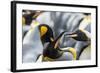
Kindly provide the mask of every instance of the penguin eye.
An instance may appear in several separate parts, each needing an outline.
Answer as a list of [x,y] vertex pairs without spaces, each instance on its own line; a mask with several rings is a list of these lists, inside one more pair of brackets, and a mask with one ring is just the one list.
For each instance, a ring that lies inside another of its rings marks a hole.
[[41,26],[40,31],[40,35],[41,37],[46,34],[48,30],[46,26]]

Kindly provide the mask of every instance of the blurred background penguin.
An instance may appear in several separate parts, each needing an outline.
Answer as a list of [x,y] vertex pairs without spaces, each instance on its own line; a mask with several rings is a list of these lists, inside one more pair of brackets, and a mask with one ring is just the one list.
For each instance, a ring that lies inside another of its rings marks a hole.
[[23,10],[23,17],[22,21],[23,25],[22,24],[23,28],[23,41],[22,56],[22,61],[23,63],[27,63],[36,62],[38,57],[42,54],[43,50],[43,48],[42,43],[40,38],[41,36],[40,35],[40,31],[39,33],[38,27],[40,24],[41,23],[37,22],[36,17],[40,14],[42,13],[40,11],[32,12],[29,10],[30,11],[25,10],[24,12]]

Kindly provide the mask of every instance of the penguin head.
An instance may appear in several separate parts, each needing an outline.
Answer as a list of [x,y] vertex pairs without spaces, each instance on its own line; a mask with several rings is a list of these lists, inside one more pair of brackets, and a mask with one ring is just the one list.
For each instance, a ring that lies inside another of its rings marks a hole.
[[52,42],[54,38],[52,29],[46,24],[40,24],[39,27],[40,37],[43,44],[48,42]]
[[77,41],[89,41],[90,39],[88,35],[89,33],[88,32],[84,30],[79,29],[74,32],[70,33],[71,34],[65,34],[65,37],[67,35],[68,38],[72,38],[76,40]]

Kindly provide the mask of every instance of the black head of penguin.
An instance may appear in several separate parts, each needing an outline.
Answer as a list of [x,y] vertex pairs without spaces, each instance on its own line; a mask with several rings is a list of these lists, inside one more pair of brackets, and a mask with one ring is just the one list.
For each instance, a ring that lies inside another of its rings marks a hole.
[[45,24],[41,24],[40,26],[39,24],[39,28],[41,39],[43,44],[47,42],[52,42],[52,39],[54,39],[53,32],[51,28],[47,25]]

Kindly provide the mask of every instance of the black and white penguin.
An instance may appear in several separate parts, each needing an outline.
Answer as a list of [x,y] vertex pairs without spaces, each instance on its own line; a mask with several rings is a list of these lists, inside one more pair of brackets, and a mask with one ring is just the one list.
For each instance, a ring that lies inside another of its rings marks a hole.
[[53,32],[51,28],[47,25],[45,24],[41,24],[43,25],[39,25],[40,34],[41,36],[41,40],[44,46],[43,55],[43,61],[56,61],[63,60],[61,61],[70,60],[76,59],[76,52],[74,48],[70,47],[71,48],[66,48],[66,51],[60,49],[59,47],[59,43],[62,36],[62,34],[63,36],[65,32],[63,32],[56,38],[54,38]]

